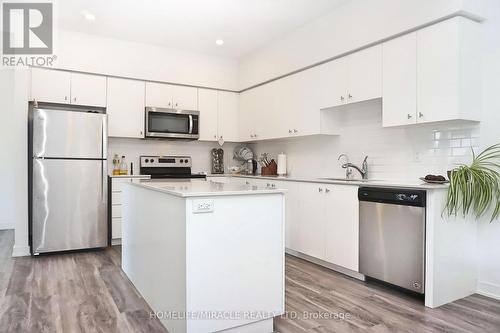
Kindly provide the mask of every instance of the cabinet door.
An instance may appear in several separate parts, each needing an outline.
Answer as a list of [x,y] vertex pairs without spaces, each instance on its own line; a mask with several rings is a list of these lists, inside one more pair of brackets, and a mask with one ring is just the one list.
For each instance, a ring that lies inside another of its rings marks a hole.
[[297,240],[299,235],[298,220],[296,215],[297,213],[297,205],[299,201],[298,196],[298,183],[294,182],[286,181],[282,181],[278,182],[273,182],[276,188],[285,189],[288,191],[285,194],[285,247],[292,250],[297,251]]
[[323,184],[301,183],[298,186],[298,193],[297,213],[296,213],[298,232],[291,240],[292,244],[296,244],[296,250],[300,252],[319,259],[324,259],[325,255],[325,227],[323,215],[324,215],[324,188]]
[[457,119],[458,111],[459,113],[460,71],[459,55],[460,56],[458,20],[453,19],[422,29],[417,32],[417,89],[418,93],[417,102],[418,117],[417,122],[429,122],[453,119]]
[[359,205],[357,197],[357,192],[358,188],[355,186],[329,185],[325,185],[325,199],[324,212],[326,243],[326,251],[325,260],[336,265],[347,268],[354,271],[358,271],[359,231]]
[[108,125],[108,135],[116,137],[144,138],[145,98],[145,83],[141,81],[113,78],[108,78],[107,83],[107,103]]
[[378,45],[352,54],[347,57],[347,60],[349,64],[348,77],[348,86],[347,103],[352,103],[369,100],[382,97],[382,45]]
[[172,85],[158,83],[146,82],[146,89],[145,87],[146,93],[145,100],[146,106],[150,107],[165,108],[172,108],[173,106],[172,96],[173,92],[172,89]]
[[223,141],[235,142],[239,142],[238,124],[239,120],[238,103],[238,94],[236,93],[222,91],[218,91],[218,136],[222,136]]
[[257,89],[252,89],[241,93],[239,101],[240,105],[239,110],[240,110],[239,125],[239,133],[240,141],[250,141],[254,140],[255,130],[254,126],[254,122],[256,119],[256,110],[260,107],[257,98]]
[[416,33],[413,33],[397,38],[383,44],[383,127],[416,124],[417,110],[417,46]]
[[179,86],[172,86],[173,96],[173,107],[175,108],[187,110],[198,110],[198,89],[193,87]]
[[199,89],[198,93],[199,95],[200,127],[200,140],[207,141],[216,141],[218,137],[218,132],[217,128],[218,124],[218,92],[215,90],[203,89]]
[[31,99],[42,102],[62,103],[69,104],[70,102],[70,86],[71,76],[70,72],[40,68],[31,68]]
[[313,68],[300,73],[295,77],[296,95],[288,95],[293,101],[294,106],[289,111],[285,109],[283,116],[284,120],[288,118],[293,121],[293,125],[290,126],[295,136],[300,136],[318,134],[320,133],[320,105],[319,101],[321,97],[321,93],[317,86],[317,84],[320,74],[318,68]]
[[71,73],[71,104],[106,107],[106,77],[94,75],[77,73]]
[[320,109],[328,108],[345,104],[347,99],[348,62],[347,62],[346,57],[343,57],[319,66],[318,67],[318,80],[315,85],[318,90],[319,96],[318,101]]

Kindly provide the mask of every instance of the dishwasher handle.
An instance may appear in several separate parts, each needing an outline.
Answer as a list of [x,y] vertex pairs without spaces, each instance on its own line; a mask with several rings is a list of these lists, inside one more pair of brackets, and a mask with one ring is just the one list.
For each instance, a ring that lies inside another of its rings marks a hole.
[[422,190],[413,190],[393,188],[364,187],[363,187],[360,187],[358,191],[358,197],[359,201],[363,201],[407,206],[422,207],[426,207],[426,191]]

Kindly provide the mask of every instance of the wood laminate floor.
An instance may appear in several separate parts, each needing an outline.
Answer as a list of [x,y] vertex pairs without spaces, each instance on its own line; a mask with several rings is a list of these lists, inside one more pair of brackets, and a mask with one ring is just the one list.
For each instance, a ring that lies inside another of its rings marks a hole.
[[[38,257],[11,258],[13,231],[0,231],[0,332],[167,332],[157,319],[150,319],[150,309],[133,287],[120,268],[120,247],[113,247],[106,250]],[[500,302],[478,295],[474,295],[437,309],[424,308],[422,301],[380,285],[361,282],[299,259],[287,255],[286,264],[286,315],[275,319],[275,330],[280,333],[371,332],[500,332]]]

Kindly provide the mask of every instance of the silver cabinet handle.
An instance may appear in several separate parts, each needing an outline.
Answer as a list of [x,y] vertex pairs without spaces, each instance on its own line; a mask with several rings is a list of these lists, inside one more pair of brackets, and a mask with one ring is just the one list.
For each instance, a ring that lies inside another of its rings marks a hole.
[[298,133],[298,130],[296,129],[293,130],[294,133]]
[[274,184],[272,184],[271,187],[274,188],[277,186]]
[[223,136],[220,136],[220,139],[223,139]]
[[64,99],[66,102],[68,98],[67,97],[66,95],[64,98]]
[[419,118],[422,118],[424,116],[422,112],[419,112]]
[[407,114],[407,118],[410,119],[412,118],[412,115],[411,114]]
[[292,134],[292,130],[290,129],[288,130],[289,134]]
[[215,138],[217,138],[217,135],[212,136]]
[[330,191],[327,187],[325,190],[326,193],[329,193]]
[[324,190],[322,188],[318,188],[318,192],[322,192]]
[[349,92],[348,97],[350,100],[352,97],[352,96]]
[[341,96],[340,99],[342,101],[344,101],[345,97],[344,99],[344,96]]
[[76,98],[75,96],[73,99],[73,100],[75,103],[77,99]]

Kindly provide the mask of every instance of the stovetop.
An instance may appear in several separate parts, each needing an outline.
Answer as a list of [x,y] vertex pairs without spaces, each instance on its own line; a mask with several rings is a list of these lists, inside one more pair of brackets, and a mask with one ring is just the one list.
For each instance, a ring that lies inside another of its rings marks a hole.
[[140,156],[140,173],[146,175],[150,175],[152,179],[194,179],[206,178],[206,174],[193,174],[191,170],[192,161],[190,156]]

